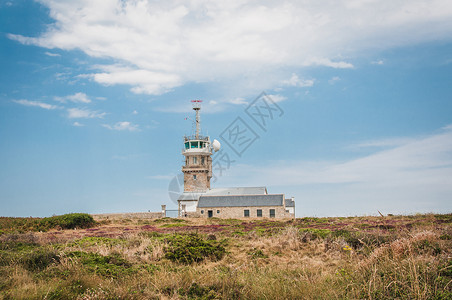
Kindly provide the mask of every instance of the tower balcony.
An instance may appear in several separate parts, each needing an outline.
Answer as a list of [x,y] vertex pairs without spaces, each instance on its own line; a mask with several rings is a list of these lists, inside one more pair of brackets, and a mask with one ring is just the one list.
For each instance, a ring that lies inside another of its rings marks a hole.
[[182,166],[182,171],[185,172],[195,171],[196,172],[204,171],[208,172],[209,170],[208,166],[206,165],[191,165],[189,166]]
[[209,137],[200,136],[196,137],[191,136],[189,137],[185,136],[184,139],[184,147],[182,150],[182,155],[200,154],[212,155],[211,145]]
[[212,151],[208,148],[193,148],[189,149],[182,149],[182,154],[185,155],[203,154],[207,155],[211,155],[212,153]]

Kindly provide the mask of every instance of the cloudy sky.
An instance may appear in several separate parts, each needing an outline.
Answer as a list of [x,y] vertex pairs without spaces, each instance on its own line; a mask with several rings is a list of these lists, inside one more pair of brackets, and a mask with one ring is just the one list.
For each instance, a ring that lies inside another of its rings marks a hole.
[[[181,137],[192,132],[191,99],[203,99],[202,128],[204,133],[220,140],[223,150],[215,155],[215,187],[240,186],[267,186],[270,193],[285,193],[286,197],[295,197],[297,216],[373,215],[379,213],[452,212],[452,3],[447,0],[249,1],[181,1],[73,0],[3,1],[0,8],[0,216],[46,216],[71,212],[93,213],[159,210],[161,204],[177,208],[168,191],[175,192],[179,187],[174,184],[183,162]],[[231,129],[238,125],[248,130],[247,144],[231,140]],[[252,111],[264,103],[274,108],[257,117]]]

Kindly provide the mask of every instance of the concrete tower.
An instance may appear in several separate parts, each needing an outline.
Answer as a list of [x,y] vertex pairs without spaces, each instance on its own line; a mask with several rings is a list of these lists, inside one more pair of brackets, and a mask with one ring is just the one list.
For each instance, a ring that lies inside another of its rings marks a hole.
[[185,164],[182,168],[182,172],[184,173],[184,192],[206,192],[210,187],[210,180],[212,176],[212,148],[209,136],[200,136],[200,118],[201,100],[192,100],[194,110],[196,114],[196,130],[194,135],[184,137],[184,146],[182,153],[185,157]]

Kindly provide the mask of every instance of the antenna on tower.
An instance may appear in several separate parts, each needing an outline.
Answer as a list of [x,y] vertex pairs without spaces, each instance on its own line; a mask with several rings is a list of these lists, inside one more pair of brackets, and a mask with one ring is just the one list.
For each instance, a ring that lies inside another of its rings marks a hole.
[[199,139],[200,125],[200,121],[199,110],[200,112],[202,100],[191,100],[193,107],[193,109],[196,113],[196,139]]

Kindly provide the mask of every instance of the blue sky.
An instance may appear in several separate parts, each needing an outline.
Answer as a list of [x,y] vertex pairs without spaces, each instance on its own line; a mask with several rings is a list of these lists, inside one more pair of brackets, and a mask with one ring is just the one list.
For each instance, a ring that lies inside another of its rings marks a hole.
[[[378,210],[384,213],[452,212],[452,4],[447,0],[375,1],[217,1],[23,1],[0,1],[0,216],[46,216],[71,212],[103,213],[110,212],[159,211],[161,203],[176,209],[167,192],[171,180],[180,173],[183,157],[181,153],[183,135],[192,132],[190,100],[203,99],[202,130],[223,143],[221,155],[227,155],[235,162],[217,174],[213,187],[240,186],[267,186],[270,193],[285,193],[286,197],[296,197],[296,216],[374,215]],[[238,116],[256,133],[257,139],[239,156],[225,142],[223,133]],[[283,111],[261,128],[246,114],[246,110],[264,92]]]

